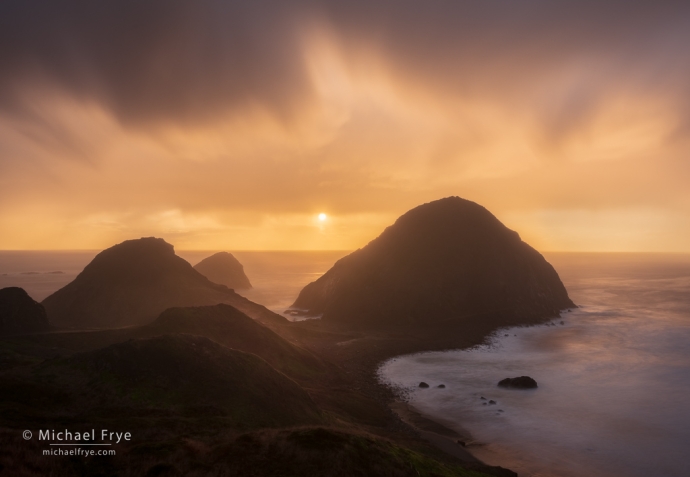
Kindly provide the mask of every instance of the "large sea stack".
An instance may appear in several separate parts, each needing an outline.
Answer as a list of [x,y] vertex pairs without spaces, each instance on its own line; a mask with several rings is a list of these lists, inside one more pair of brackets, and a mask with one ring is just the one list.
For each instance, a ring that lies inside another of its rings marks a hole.
[[49,324],[44,307],[29,296],[24,289],[17,287],[0,288],[0,336],[5,335],[22,334],[40,332],[49,330]]
[[497,326],[537,322],[558,315],[560,310],[574,305],[554,268],[537,251],[521,240],[517,233],[507,228],[485,208],[473,202],[456,197],[449,197],[416,207],[403,215],[377,238],[364,247],[341,259],[324,275],[304,288],[293,306],[310,315],[322,315],[322,321],[352,326],[382,328],[401,327],[438,328],[480,321]]
[[149,323],[165,310],[172,307],[214,305],[220,303],[230,304],[255,319],[270,324],[286,322],[284,318],[255,303],[250,301],[224,286],[212,282],[198,272],[186,261],[175,254],[173,246],[161,239],[152,237],[125,241],[98,254],[73,281],[47,298],[42,302],[52,323],[59,326],[78,328],[116,328]]
[[244,271],[242,264],[231,254],[227,252],[219,252],[204,259],[193,268],[216,284],[222,284],[232,289],[248,289],[253,287]]

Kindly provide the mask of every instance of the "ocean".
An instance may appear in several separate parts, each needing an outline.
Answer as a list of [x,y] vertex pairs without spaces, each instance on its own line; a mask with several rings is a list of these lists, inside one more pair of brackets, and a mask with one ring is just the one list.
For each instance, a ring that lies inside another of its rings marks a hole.
[[[247,290],[237,290],[240,294],[260,304],[281,315],[295,300],[303,287],[323,274],[340,258],[346,255],[348,251],[239,251],[231,253],[243,264],[245,272],[254,288]],[[40,301],[72,281],[95,256],[99,251],[0,251],[0,288],[15,286],[24,288],[31,297]],[[182,251],[175,252],[194,266],[216,251]],[[291,320],[304,319],[290,315],[282,315]]]
[[[488,345],[471,350],[422,353],[390,359],[379,368],[380,379],[399,387],[419,411],[450,428],[469,430],[476,442],[468,449],[487,463],[512,468],[522,477],[662,477],[688,477],[690,471],[690,255],[629,254],[544,254],[555,267],[578,308],[545,325],[499,330]],[[500,379],[525,375],[533,377],[540,386],[535,390],[510,390],[496,387]],[[422,380],[431,386],[427,389],[417,387]]]
[[[580,306],[547,325],[506,329],[495,334],[490,345],[471,350],[422,353],[394,358],[381,365],[379,379],[396,385],[408,395],[411,404],[425,414],[451,428],[468,430],[476,440],[469,449],[485,462],[510,468],[524,477],[631,477],[652,476],[685,477],[690,475],[690,460],[686,457],[690,442],[690,255],[553,253],[544,255],[554,265],[574,302]],[[255,288],[239,293],[280,314],[292,304],[303,287],[320,276],[347,252],[234,252]],[[0,251],[0,287],[20,286],[39,301],[71,281],[98,252],[28,252]],[[540,388],[528,391],[506,390],[495,386],[501,378],[528,375],[536,379]],[[178,255],[195,264],[213,251],[178,251]],[[432,385],[427,389],[417,388],[421,380]]]

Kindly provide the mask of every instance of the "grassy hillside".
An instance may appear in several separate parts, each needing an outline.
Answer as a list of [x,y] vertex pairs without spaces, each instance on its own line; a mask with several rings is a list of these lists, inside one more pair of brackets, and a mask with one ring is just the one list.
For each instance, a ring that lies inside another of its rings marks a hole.
[[132,332],[136,336],[152,336],[170,333],[183,333],[207,337],[227,347],[255,354],[265,360],[275,368],[293,378],[303,380],[312,380],[320,377],[333,370],[312,353],[287,341],[271,330],[260,324],[232,306],[221,304],[213,306],[177,308],[167,309],[152,323]]
[[39,459],[30,464],[28,458],[16,463],[18,457],[41,453],[33,441],[22,447],[11,441],[8,434],[0,432],[0,468],[12,469],[19,476],[70,475],[127,476],[197,476],[308,477],[481,477],[509,475],[498,469],[470,470],[450,461],[434,458],[396,443],[361,432],[350,432],[320,427],[307,427],[292,429],[258,431],[249,433],[229,433],[212,440],[178,436],[117,446],[118,457]]
[[253,428],[269,426],[287,426],[322,422],[321,414],[312,400],[300,386],[255,355],[229,349],[206,338],[187,335],[166,335],[149,339],[132,340],[98,350],[46,361],[28,370],[20,370],[3,376],[0,388],[7,390],[0,399],[3,418],[23,416],[28,419],[41,416],[45,419],[79,419],[89,416],[108,419],[147,415],[168,416],[214,416],[222,419],[225,424],[234,428]]

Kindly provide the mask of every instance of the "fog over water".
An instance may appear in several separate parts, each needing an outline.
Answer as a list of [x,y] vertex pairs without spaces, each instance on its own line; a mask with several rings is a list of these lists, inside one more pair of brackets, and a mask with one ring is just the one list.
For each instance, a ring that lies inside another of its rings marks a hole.
[[[394,358],[380,368],[382,378],[409,389],[411,404],[446,425],[469,430],[481,445],[471,449],[487,462],[512,468],[524,476],[595,477],[690,476],[686,451],[690,442],[690,315],[690,255],[628,254],[545,254],[558,271],[578,309],[552,321],[556,325],[502,330],[490,346],[471,351],[432,352]],[[234,252],[255,288],[238,292],[278,313],[285,310],[305,285],[319,277],[347,252]],[[98,252],[30,252],[0,251],[0,287],[20,286],[39,301],[71,281]],[[528,374],[538,381],[539,389],[532,391],[505,390],[495,386],[500,379]],[[214,251],[177,252],[193,265]],[[497,405],[482,405],[481,396],[497,401]],[[418,389],[420,380],[430,383],[430,389]],[[434,388],[443,382],[445,389]]]
[[[255,302],[263,305],[275,312],[281,314],[295,301],[302,288],[322,275],[331,268],[336,261],[350,252],[343,251],[239,251],[231,253],[241,262],[253,288],[248,290],[236,290],[239,294]],[[213,253],[205,252],[179,251],[178,254],[194,265]],[[288,314],[283,316],[290,320],[302,320],[304,317],[296,317]]]
[[[381,378],[409,390],[411,403],[423,412],[451,427],[468,429],[479,443],[472,451],[487,462],[512,468],[522,476],[690,476],[687,448],[690,443],[690,313],[690,257],[679,255],[651,255],[547,254],[547,258],[555,266],[579,309],[566,313],[552,325],[501,330],[489,346],[469,351],[432,352],[406,356],[387,361],[380,369]],[[527,391],[502,389],[495,386],[500,379],[528,374],[538,381],[539,389]],[[417,387],[420,380],[432,385],[426,390]],[[481,397],[498,402],[494,405],[485,404]],[[443,382],[445,389],[434,388]]]
[[[343,251],[241,251],[232,253],[243,264],[245,272],[253,286],[251,290],[238,290],[239,294],[265,306],[275,312],[282,314],[295,300],[303,287],[323,274],[340,258],[349,252]],[[71,282],[96,255],[99,251],[0,251],[0,288],[14,286],[23,287],[34,300],[41,301],[54,292]],[[175,252],[193,265],[217,251],[182,251]],[[296,319],[290,315],[284,315],[289,319]]]

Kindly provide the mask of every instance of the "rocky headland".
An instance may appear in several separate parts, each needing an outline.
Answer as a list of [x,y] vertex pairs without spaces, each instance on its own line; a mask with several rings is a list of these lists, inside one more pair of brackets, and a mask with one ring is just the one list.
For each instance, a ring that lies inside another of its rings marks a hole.
[[273,324],[285,322],[284,318],[239,295],[224,285],[214,283],[197,271],[186,261],[175,254],[174,247],[162,239],[150,237],[122,242],[99,253],[72,282],[48,297],[42,302],[52,323],[59,327],[88,329],[99,328],[117,328],[140,325],[151,322],[163,311],[172,307],[214,305],[220,303],[228,303],[261,322]]
[[541,254],[520,239],[519,235],[506,227],[484,207],[458,197],[449,197],[416,207],[403,215],[368,245],[339,260],[328,272],[302,290],[292,307],[310,316],[321,315],[323,322],[351,328],[402,331],[406,329],[434,329],[488,324],[494,327],[534,323],[558,316],[561,309],[575,306],[554,269]]
[[[136,469],[135,475],[184,475],[198,469],[222,469],[231,476],[252,469],[256,475],[273,475],[286,469],[301,475],[392,475],[515,476],[512,471],[485,465],[466,452],[472,437],[454,433],[395,401],[396,393],[378,382],[375,372],[383,359],[412,352],[469,347],[483,342],[499,327],[541,323],[557,316],[561,309],[574,306],[552,265],[483,207],[455,196],[426,204],[409,211],[366,246],[338,261],[326,274],[303,289],[293,307],[323,318],[293,323],[244,298],[226,286],[211,281],[174,253],[173,247],[160,239],[148,238],[124,242],[99,254],[74,281],[43,301],[51,320],[82,331],[35,335],[3,344],[14,354],[0,373],[0,387],[10,390],[2,399],[5,434],[0,433],[0,442],[13,443],[15,429],[69,419],[82,425],[124,423],[139,433],[141,445],[166,446],[164,453],[131,445],[120,449],[128,460],[113,461],[115,470]],[[73,463],[54,460],[41,465],[43,471],[61,472]],[[321,463],[340,462],[337,472]],[[15,464],[0,457],[8,469]],[[443,388],[435,381],[427,387]]]

